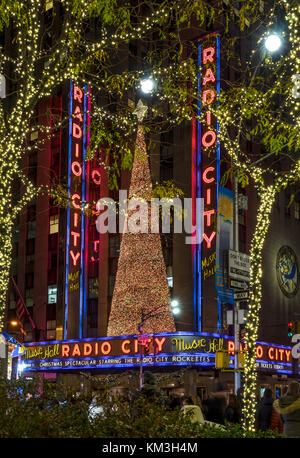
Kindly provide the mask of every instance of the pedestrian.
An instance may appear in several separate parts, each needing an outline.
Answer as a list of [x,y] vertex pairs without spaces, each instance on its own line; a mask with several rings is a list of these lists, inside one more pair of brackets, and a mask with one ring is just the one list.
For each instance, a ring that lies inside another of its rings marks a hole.
[[292,381],[289,385],[286,395],[282,396],[278,400],[274,401],[274,407],[280,416],[280,418],[283,423],[283,430],[284,434],[288,437],[300,437],[300,385],[297,381]]
[[226,402],[225,398],[223,397],[215,396],[217,397],[210,397],[205,401],[206,413],[206,420],[215,423],[224,425],[224,414]]
[[243,403],[243,397],[244,395],[243,388],[239,387],[241,388],[238,388],[237,393],[237,398],[240,406],[240,410],[242,413]]
[[170,395],[168,400],[168,404],[167,404],[170,410],[174,410],[180,407],[181,405],[181,401],[179,397],[173,394],[171,395]]
[[237,396],[234,394],[230,394],[228,404],[225,410],[224,414],[224,418],[227,422],[235,424],[240,423],[241,419],[240,406]]
[[188,416],[189,420],[193,423],[198,422],[199,424],[203,424],[204,422],[204,417],[201,408],[197,405],[195,405],[191,397],[184,397],[182,400],[182,407],[181,411],[184,415],[188,414]]
[[280,419],[280,417],[276,410],[275,409],[273,405],[272,408],[270,424],[270,429],[272,430],[276,430],[279,432],[277,433],[283,434],[283,425]]
[[256,412],[256,421],[257,429],[263,431],[270,429],[272,411],[273,407],[273,394],[271,389],[269,388],[265,388],[264,392],[263,397],[260,403],[258,404]]

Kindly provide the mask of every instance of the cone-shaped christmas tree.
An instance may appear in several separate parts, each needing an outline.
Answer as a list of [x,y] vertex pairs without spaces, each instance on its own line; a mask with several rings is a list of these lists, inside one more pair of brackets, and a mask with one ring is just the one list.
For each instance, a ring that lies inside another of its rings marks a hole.
[[[160,233],[150,233],[151,221],[150,201],[152,193],[152,186],[144,136],[141,125],[138,129],[129,195],[129,199],[133,197],[144,199],[149,204],[147,212],[148,220],[148,233],[137,233],[127,232],[122,235],[118,268],[108,326],[108,336],[113,336],[137,334],[142,315],[153,314],[149,319],[145,320],[143,327],[143,333],[172,332],[176,330],[173,316],[170,310],[170,294],[166,274],[166,270],[162,253]],[[134,210],[128,213],[128,218],[134,214]]]

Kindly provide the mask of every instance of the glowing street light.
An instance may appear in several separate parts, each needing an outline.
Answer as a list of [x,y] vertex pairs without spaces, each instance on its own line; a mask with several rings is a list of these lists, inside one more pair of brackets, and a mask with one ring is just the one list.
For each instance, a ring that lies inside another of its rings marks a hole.
[[178,315],[180,312],[179,302],[176,300],[172,300],[171,303],[171,310],[174,315]]
[[150,94],[154,89],[155,84],[153,79],[151,78],[146,78],[142,80],[141,81],[141,90],[146,94]]
[[281,47],[282,41],[281,37],[277,34],[269,34],[265,40],[265,45],[266,49],[270,52],[275,52]]

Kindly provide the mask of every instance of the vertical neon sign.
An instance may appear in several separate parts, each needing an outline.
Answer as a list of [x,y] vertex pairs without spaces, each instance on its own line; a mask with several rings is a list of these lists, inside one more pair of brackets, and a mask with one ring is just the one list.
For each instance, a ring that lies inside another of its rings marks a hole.
[[[216,102],[220,89],[220,37],[216,34],[212,34],[200,39],[198,46],[198,116],[205,115],[202,123],[197,121],[196,132],[193,128],[193,147],[192,192],[193,198],[204,198],[204,223],[202,244],[198,244],[193,251],[194,275],[194,311],[196,318],[196,331],[202,331],[203,321],[211,323],[215,319],[219,330],[221,325],[220,300],[215,301],[216,293],[214,284],[216,249],[216,220],[218,201],[218,189],[220,177],[220,147],[218,139],[218,124],[211,110],[212,105]],[[216,303],[216,313],[213,307]]]
[[69,124],[68,178],[68,196],[71,202],[67,212],[66,274],[65,291],[65,313],[64,334],[65,338],[73,338],[77,337],[82,338],[83,330],[84,273],[84,227],[85,219],[82,213],[83,207],[83,203],[79,203],[85,199],[85,165],[86,107],[86,87],[84,91],[78,86],[70,83]]

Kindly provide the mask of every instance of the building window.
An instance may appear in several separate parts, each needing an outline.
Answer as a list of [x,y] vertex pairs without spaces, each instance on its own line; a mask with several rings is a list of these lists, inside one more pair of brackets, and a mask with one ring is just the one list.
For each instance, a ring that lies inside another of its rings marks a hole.
[[290,216],[291,212],[290,211],[291,204],[290,206],[291,200],[291,195],[289,191],[286,191],[285,194],[285,214],[286,216]]
[[31,239],[35,238],[36,234],[36,221],[29,221],[27,227],[27,239]]
[[109,296],[113,296],[113,294],[115,282],[116,277],[114,275],[110,275],[109,277],[108,294]]
[[48,321],[47,322],[47,340],[56,340],[56,320],[50,320]]
[[25,321],[24,325],[23,327],[26,334],[24,336],[24,342],[32,342],[33,340],[33,331],[31,323],[29,321]]
[[11,267],[11,276],[15,277],[17,275],[18,267],[18,259],[16,255],[12,260]]
[[299,220],[300,219],[299,210],[300,205],[299,202],[294,202],[294,215],[295,219]]
[[48,304],[58,303],[57,302],[57,285],[51,285],[53,286],[48,286]]
[[58,214],[50,216],[49,224],[50,222],[49,233],[51,234],[58,233],[59,229],[59,215]]
[[34,290],[33,288],[31,289],[26,289],[26,294],[25,299],[26,303],[26,307],[32,307],[34,303]]
[[27,256],[26,257],[26,273],[33,273],[34,271],[34,261],[35,255],[29,255]]
[[109,257],[117,257],[119,256],[120,246],[120,240],[119,236],[110,236],[109,239]]
[[29,255],[34,254],[35,248],[35,240],[34,238],[32,239],[27,240],[26,245],[26,255]]
[[88,327],[91,328],[97,328],[98,324],[98,298],[96,299],[89,299],[87,309],[87,319]]
[[11,309],[15,309],[16,307],[16,298],[14,292],[11,292],[10,295],[9,308]]

